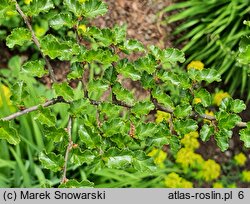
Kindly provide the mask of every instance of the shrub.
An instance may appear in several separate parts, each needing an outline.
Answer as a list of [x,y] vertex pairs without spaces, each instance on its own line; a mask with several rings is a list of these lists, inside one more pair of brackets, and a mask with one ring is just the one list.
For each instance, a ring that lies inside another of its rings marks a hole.
[[[131,39],[127,40],[125,26],[102,29],[89,25],[88,21],[99,15],[103,15],[107,10],[106,4],[99,0],[78,1],[74,0],[64,0],[63,5],[49,0],[39,0],[28,1],[24,4],[9,0],[1,0],[0,14],[2,18],[8,12],[19,13],[20,22],[25,22],[19,27],[13,28],[5,40],[7,46],[11,49],[20,49],[25,48],[35,53],[26,60],[18,56],[13,57],[9,63],[10,70],[1,70],[1,83],[10,89],[12,110],[5,103],[0,122],[0,137],[4,151],[4,172],[15,169],[16,164],[20,170],[15,176],[24,179],[10,185],[27,187],[40,184],[30,178],[28,172],[36,172],[32,176],[40,181],[44,186],[79,187],[102,186],[105,176],[109,178],[120,179],[119,175],[131,179],[115,184],[121,186],[128,186],[130,181],[137,182],[130,174],[139,175],[143,178],[157,174],[161,171],[160,163],[166,158],[163,152],[159,150],[160,158],[156,158],[158,154],[152,155],[156,149],[161,149],[165,145],[170,146],[172,155],[175,155],[181,147],[181,141],[186,143],[184,136],[188,134],[197,139],[198,134],[202,141],[207,141],[213,136],[222,151],[228,150],[229,140],[232,136],[232,129],[236,126],[243,128],[240,132],[240,138],[244,143],[245,147],[250,148],[250,124],[242,121],[238,114],[246,108],[244,102],[238,99],[224,98],[214,113],[214,117],[205,113],[213,105],[212,96],[200,83],[204,82],[211,83],[215,81],[221,81],[220,74],[214,69],[190,67],[187,72],[178,68],[178,63],[185,62],[184,53],[178,49],[168,48],[162,50],[154,46],[145,47],[138,41]],[[143,100],[137,100],[132,91],[124,88],[122,78],[137,81],[148,94]],[[52,61],[61,61],[66,64],[70,62],[70,70],[65,81],[59,82],[54,72]],[[49,19],[49,26],[46,32],[39,36],[33,31],[32,22],[44,18]],[[37,80],[45,76],[49,77],[51,81],[46,88]],[[135,52],[139,52],[141,57],[133,61],[126,59]],[[160,118],[157,123],[148,116],[156,112]],[[212,164],[219,173],[219,168],[213,160],[207,160],[206,165]],[[192,186],[189,182],[180,177],[181,183],[188,187]],[[214,179],[208,171],[204,177],[205,181]],[[11,154],[17,163],[8,163]],[[100,180],[96,179],[95,175],[103,175]],[[26,158],[26,164],[22,160],[24,154]],[[31,137],[34,131],[37,138]],[[34,139],[39,146],[34,146]],[[16,145],[15,149],[10,145]],[[173,169],[165,171],[177,171]]]

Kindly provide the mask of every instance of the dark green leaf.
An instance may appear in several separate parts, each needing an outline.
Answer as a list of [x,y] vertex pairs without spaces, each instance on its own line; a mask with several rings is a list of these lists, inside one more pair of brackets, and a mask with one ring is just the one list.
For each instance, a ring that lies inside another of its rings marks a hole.
[[244,142],[244,146],[247,148],[250,148],[250,125],[248,122],[247,127],[247,128],[240,130],[240,140]]
[[230,139],[232,135],[232,131],[224,129],[221,129],[220,131],[215,134],[215,137],[217,144],[221,150],[223,152],[229,148],[229,139]]
[[71,163],[77,165],[81,166],[81,165],[85,164],[85,163],[89,165],[90,164],[93,162],[96,157],[95,153],[91,150],[89,150],[81,151],[78,147],[77,149],[74,149],[73,153],[72,151],[72,155],[70,159]]
[[129,78],[133,80],[134,81],[140,80],[141,76],[141,75],[134,67],[132,63],[127,63],[129,62],[125,59],[117,63],[116,68],[117,72],[121,74],[126,78]]
[[201,89],[198,91],[194,93],[194,97],[196,98],[200,98],[201,100],[201,104],[205,107],[207,107],[211,105],[212,103],[212,99],[211,95],[207,90],[202,88],[203,89]]
[[96,132],[94,131],[96,130],[92,129],[91,128],[84,125],[80,125],[78,132],[80,139],[83,144],[85,144],[87,149],[93,149],[100,145],[101,141],[100,135]]
[[[94,183],[91,182],[87,180],[83,180],[80,182],[77,181],[73,179],[68,180],[66,183],[64,183],[60,184],[59,187],[60,188],[90,188],[94,186]],[[87,196],[87,195],[83,197],[85,198],[89,197]]]
[[54,8],[53,1],[51,0],[32,0],[30,4],[31,5],[25,6],[24,10],[27,15],[30,16],[36,16],[40,13],[43,12],[47,12],[51,9]]
[[154,123],[139,123],[137,127],[136,125],[136,137],[141,140],[144,140],[149,137],[153,137],[154,135],[158,133],[159,129],[158,130],[158,125]]
[[197,122],[195,120],[191,119],[186,119],[184,120],[175,120],[174,123],[174,128],[176,132],[180,135],[183,135],[193,131],[196,131],[198,127]]
[[106,84],[103,80],[96,79],[98,80],[93,80],[89,82],[87,87],[90,100],[91,99],[96,100],[100,100],[100,99],[103,95],[105,92],[106,91],[108,90],[109,86],[110,85]]
[[156,100],[157,98],[158,103],[160,103],[167,107],[172,108],[174,108],[174,105],[171,98],[170,97],[170,96],[165,93],[164,92],[160,87],[158,87],[152,91],[152,95]]
[[50,20],[50,26],[55,29],[57,30],[65,26],[71,28],[73,27],[74,23],[73,19],[72,21],[72,16],[68,13],[60,13]]
[[213,69],[205,69],[201,70],[193,69],[189,69],[188,72],[189,77],[193,80],[195,81],[202,82],[200,81],[205,81],[209,83],[211,83],[215,81],[220,82],[221,80],[221,76],[217,70]]
[[152,102],[148,101],[144,101],[140,102],[137,102],[133,107],[131,110],[131,112],[138,116],[139,117],[143,116],[141,115],[145,115],[149,114],[149,112],[155,108],[154,104]]
[[40,107],[39,111],[34,118],[36,120],[40,122],[41,124],[46,125],[49,127],[51,127],[55,126],[56,122],[56,118],[54,114],[49,110],[51,109],[45,108]]
[[135,101],[134,97],[132,93],[126,89],[124,89],[120,83],[114,83],[116,84],[112,87],[112,91],[115,95],[117,99],[117,100],[122,101],[126,104],[128,105],[132,105],[136,102]]
[[140,58],[136,61],[135,61],[134,65],[137,70],[141,72],[145,71],[149,74],[153,74],[155,72],[157,64],[152,55],[147,55],[147,56]]

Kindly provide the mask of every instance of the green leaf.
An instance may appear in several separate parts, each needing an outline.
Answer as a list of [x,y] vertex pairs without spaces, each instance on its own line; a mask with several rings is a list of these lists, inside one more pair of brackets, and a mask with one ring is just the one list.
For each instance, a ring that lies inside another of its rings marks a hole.
[[205,107],[207,107],[211,105],[212,103],[212,99],[211,95],[206,89],[202,88],[200,90],[194,93],[194,97],[196,98],[200,98],[201,100],[201,104]]
[[34,119],[39,121],[41,124],[46,125],[49,127],[51,127],[55,126],[56,122],[56,118],[54,114],[53,115],[49,108],[44,108],[40,107],[39,109],[39,113],[34,117]]
[[11,0],[0,0],[0,19],[2,18],[6,18],[6,15],[10,12],[16,12],[15,6],[15,2]]
[[172,64],[176,63],[177,62],[183,63],[185,61],[185,57],[183,52],[177,49],[172,48],[168,48],[164,50],[163,49],[163,54],[161,58],[162,63],[169,62]]
[[83,74],[83,67],[77,63],[73,63],[75,64],[71,65],[70,72],[67,76],[67,79],[71,80],[72,79],[77,79],[82,78]]
[[183,135],[193,131],[196,131],[198,127],[197,123],[198,122],[192,119],[186,119],[184,120],[175,120],[174,123],[174,128],[176,132],[180,135]]
[[104,133],[104,136],[109,137],[110,137],[116,134],[128,135],[129,131],[129,128],[121,118],[115,118],[115,119],[108,121],[104,122],[101,128],[103,133]]
[[230,139],[232,135],[232,131],[224,129],[221,129],[220,131],[215,134],[215,139],[217,143],[217,144],[222,152],[223,152],[229,148],[229,139]]
[[7,121],[4,121],[0,120],[0,139],[3,139],[8,141],[8,143],[15,145],[17,145],[20,141],[20,137],[19,137],[17,132],[16,129],[15,129],[11,126],[11,122]]
[[250,148],[250,123],[247,123],[247,128],[240,130],[240,140],[244,142],[244,146],[247,148]]
[[226,111],[230,112],[239,113],[246,109],[246,104],[245,106],[244,101],[237,99],[233,100],[235,99],[230,98],[227,98],[223,99],[220,105],[220,110],[222,111]]
[[174,155],[179,151],[181,147],[180,140],[179,141],[178,137],[171,135],[169,141],[171,151]]
[[110,86],[103,81],[103,80],[98,79],[96,80],[91,80],[88,84],[87,88],[90,100],[91,99],[96,100],[100,100],[100,99],[103,95],[105,92],[106,91],[107,91],[109,87]]
[[43,167],[43,168],[48,169],[54,172],[57,172],[62,170],[63,168],[64,163],[64,159],[62,155],[61,154],[57,155],[56,154],[52,152],[47,154],[44,154],[43,152],[41,153],[40,153],[39,157],[39,161],[40,161]]
[[9,48],[13,48],[16,45],[22,46],[26,43],[32,40],[32,37],[30,31],[28,29],[20,27],[21,28],[16,28],[12,30],[11,34],[6,38],[6,44]]
[[167,107],[168,107],[173,109],[174,107],[174,105],[170,96],[168,95],[158,86],[156,89],[153,89],[152,94],[152,95],[156,100],[157,98],[158,103],[160,103]]
[[114,45],[116,45],[120,43],[121,43],[126,40],[126,35],[127,27],[125,24],[121,26],[117,26],[117,25],[113,28],[112,32],[113,31],[114,40],[113,41]]
[[71,41],[64,41],[60,40],[54,36],[50,34],[49,34],[42,38],[41,43],[41,48],[44,55],[48,55],[51,59],[59,58],[61,60],[71,60],[73,57],[74,56],[79,54],[80,53],[80,49],[79,45]]
[[149,114],[149,113],[152,109],[153,111],[155,107],[153,103],[149,101],[144,101],[140,102],[137,102],[133,107],[131,110],[131,112],[135,114],[136,116],[141,117],[141,116]]
[[192,107],[188,104],[184,104],[186,105],[177,105],[174,111],[174,115],[178,118],[184,118],[190,115],[192,111]]
[[25,13],[29,16],[36,16],[40,13],[43,12],[47,12],[51,9],[54,8],[53,1],[51,0],[32,0],[30,4],[24,7],[24,9]]
[[235,114],[228,114],[230,113],[220,111],[216,114],[216,118],[218,122],[218,125],[220,128],[231,129],[234,127],[235,127],[236,124],[241,121],[241,117]]
[[146,56],[138,59],[138,60],[135,61],[134,65],[137,70],[141,72],[145,71],[149,74],[153,74],[155,72],[157,65],[157,64],[152,55],[151,56],[150,54]]
[[193,69],[189,69],[188,72],[189,77],[194,81],[199,81],[197,82],[205,81],[209,83],[211,83],[215,81],[220,82],[221,80],[221,76],[217,70],[213,69],[205,69],[201,70]]
[[68,137],[68,134],[64,128],[57,128],[54,123],[54,126],[50,126],[44,125],[43,132],[45,136],[49,140],[54,142],[55,143],[61,142]]
[[87,180],[83,180],[80,182],[77,181],[73,179],[68,180],[66,183],[64,183],[60,184],[59,187],[60,188],[90,188],[94,186],[94,183],[91,182]]
[[86,1],[83,3],[81,3],[77,0],[64,0],[64,4],[68,9],[68,10],[72,12],[78,17],[83,16],[89,18],[93,18],[97,16],[105,14],[107,12],[107,8],[106,4],[101,1],[97,0],[90,0]]
[[77,149],[74,149],[73,153],[72,151],[72,155],[70,159],[71,163],[77,165],[81,166],[82,165],[86,163],[88,165],[89,165],[94,161],[96,157],[95,153],[91,150],[89,150],[81,151],[78,147]]
[[205,142],[209,140],[212,134],[213,136],[214,132],[214,127],[207,125],[209,124],[204,124],[201,129],[200,132],[200,137],[203,142]]
[[146,152],[142,151],[138,150],[139,151],[134,152],[134,156],[135,155],[132,162],[133,166],[137,171],[142,172],[152,172],[156,170],[156,166],[154,164],[153,159],[148,157],[145,153]]
[[44,69],[45,65],[45,64],[44,60],[37,60],[33,61],[29,61],[24,64],[22,68],[24,73],[26,73],[34,77],[38,77],[40,78],[44,75],[48,74],[48,71]]
[[53,86],[54,91],[55,89],[56,96],[62,96],[65,100],[69,101],[73,100],[74,96],[74,94],[72,88],[67,84],[69,83],[64,82],[60,84],[58,83],[54,83]]
[[118,73],[122,74],[125,78],[129,78],[133,80],[134,81],[140,80],[141,76],[141,75],[135,68],[132,63],[129,63],[128,60],[124,59],[124,60],[119,61],[116,66],[116,69]]
[[84,117],[86,115],[94,115],[95,118],[96,112],[96,108],[91,105],[89,101],[90,100],[84,99],[78,99],[80,100],[76,100],[72,102],[71,102],[70,106],[70,110],[69,111],[73,116],[78,117]]
[[135,101],[134,97],[132,93],[126,89],[124,89],[120,83],[114,83],[116,84],[112,87],[112,91],[115,95],[117,99],[117,100],[122,101],[126,104],[128,105],[132,105],[136,102]]
[[104,117],[109,119],[110,120],[114,119],[119,117],[123,110],[124,109],[120,106],[107,102],[104,102],[100,104],[99,107],[100,114]]
[[136,40],[130,39],[131,40],[127,40],[122,44],[124,45],[120,45],[119,48],[126,53],[130,54],[128,53],[132,52],[141,52],[145,51],[145,49],[142,43]]
[[85,125],[80,125],[78,132],[80,139],[83,144],[85,144],[87,149],[93,149],[97,147],[98,145],[99,147],[101,142],[101,138],[100,136],[95,130],[90,128]]
[[19,81],[15,83],[11,89],[12,96],[10,97],[12,98],[10,98],[12,102],[16,104],[21,105],[24,103],[24,100],[29,94],[27,90],[27,86],[25,82],[23,81]]
[[51,27],[57,30],[59,30],[61,28],[67,26],[65,27],[72,28],[75,23],[72,18],[72,16],[68,13],[61,13],[57,15],[51,19],[49,23]]
[[154,123],[139,123],[137,127],[136,125],[136,137],[141,140],[145,140],[148,137],[152,137],[156,134],[158,133],[159,129],[158,130],[158,125]]
[[104,155],[104,159],[106,164],[108,168],[123,169],[125,169],[131,166],[133,161],[133,152],[130,150],[120,150],[116,148],[110,148]]

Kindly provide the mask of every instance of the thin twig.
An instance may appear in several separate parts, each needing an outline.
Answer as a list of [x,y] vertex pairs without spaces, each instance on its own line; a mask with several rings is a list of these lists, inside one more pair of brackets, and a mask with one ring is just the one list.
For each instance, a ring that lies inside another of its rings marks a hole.
[[50,76],[52,81],[55,82],[57,81],[52,67],[48,59],[43,53],[41,50],[41,46],[30,23],[26,15],[24,14],[19,5],[17,2],[18,1],[15,1],[16,5],[16,9],[23,19],[24,21],[31,33],[33,41],[39,50],[42,56],[46,63],[46,65],[49,71]]
[[31,112],[38,110],[40,106],[44,107],[48,107],[57,103],[62,102],[67,102],[61,97],[57,97],[59,98],[55,98],[48,101],[43,104],[36,105],[31,107],[18,112],[14,113],[10,115],[0,119],[0,120],[7,121],[12,120],[18,117]]
[[68,161],[69,153],[71,150],[73,145],[72,136],[72,118],[70,115],[68,122],[67,128],[68,136],[68,145],[66,151],[64,160],[63,175],[61,181],[61,183],[66,183],[68,180],[66,176],[67,171],[67,167]]

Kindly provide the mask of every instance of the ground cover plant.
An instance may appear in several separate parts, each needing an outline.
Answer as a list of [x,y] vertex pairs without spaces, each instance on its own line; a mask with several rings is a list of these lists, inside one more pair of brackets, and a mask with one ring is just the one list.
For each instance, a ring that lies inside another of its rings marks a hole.
[[[249,63],[245,63],[236,59],[239,54],[239,44],[242,36],[250,34],[250,29],[242,23],[245,20],[249,20],[249,1],[243,1],[219,0],[211,1],[190,0],[186,1],[180,1],[165,9],[164,12],[169,12],[175,10],[179,11],[166,18],[166,23],[181,22],[172,34],[180,35],[176,41],[176,44],[185,44],[182,50],[186,53],[188,57],[187,61],[196,60],[206,61],[207,66],[215,68],[222,74],[226,89],[231,93],[249,99],[250,95],[249,88],[250,84],[249,79]],[[240,93],[236,90],[241,89]]]
[[[242,100],[232,98],[229,94],[220,91],[211,94],[203,85],[221,81],[220,73],[216,69],[204,67],[203,62],[191,62],[185,71],[178,66],[186,61],[183,51],[172,48],[161,49],[153,45],[146,47],[137,40],[126,38],[126,27],[99,28],[89,24],[92,19],[107,12],[107,4],[98,0],[65,0],[61,1],[41,0],[24,1],[0,0],[1,38],[11,51],[19,53],[9,60],[7,69],[0,69],[0,88],[1,92],[0,103],[0,130],[1,148],[0,187],[201,187],[205,185],[231,187],[236,185],[236,181],[249,182],[249,170],[240,171],[245,167],[247,160],[244,152],[235,155],[231,162],[223,166],[212,159],[207,159],[196,152],[201,142],[215,141],[222,152],[227,150],[235,127],[239,127],[237,134],[246,149],[250,147],[250,123],[243,121],[239,115],[247,107]],[[127,79],[137,82],[147,94],[143,99],[137,100],[133,91],[125,88],[124,83]],[[71,64],[66,79],[58,79],[53,65],[60,62],[64,65]],[[226,167],[241,173],[237,175],[222,174]],[[139,53],[139,57],[133,60],[127,60],[134,53]],[[24,52],[33,53],[26,57],[22,56]],[[46,80],[49,82],[45,86],[42,82]],[[243,49],[248,47],[242,42]]]

